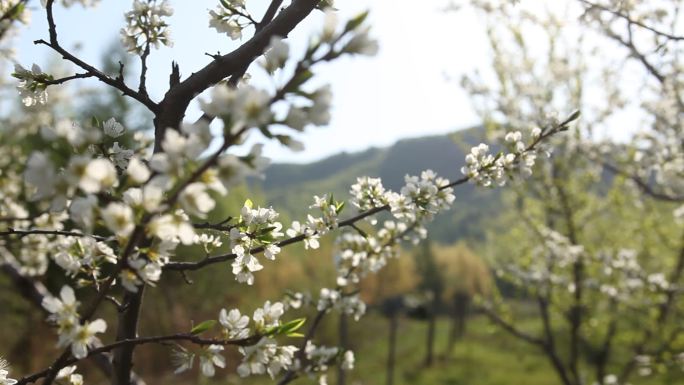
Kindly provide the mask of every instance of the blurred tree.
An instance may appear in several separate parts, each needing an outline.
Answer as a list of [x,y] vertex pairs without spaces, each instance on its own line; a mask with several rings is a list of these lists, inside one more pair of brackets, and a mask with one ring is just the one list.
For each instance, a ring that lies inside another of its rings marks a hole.
[[439,264],[434,253],[431,241],[425,241],[415,253],[416,272],[420,278],[418,289],[427,295],[425,304],[428,326],[426,340],[426,346],[425,365],[429,367],[434,363],[434,351],[436,332],[436,320],[442,304],[442,298],[445,288],[445,279],[442,268]]

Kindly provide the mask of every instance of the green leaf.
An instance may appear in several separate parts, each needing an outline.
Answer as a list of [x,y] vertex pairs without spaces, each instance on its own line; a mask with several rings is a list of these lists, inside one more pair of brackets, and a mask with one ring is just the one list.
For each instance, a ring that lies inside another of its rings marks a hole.
[[336,207],[336,213],[338,214],[342,213],[343,210],[345,206],[346,202],[342,201],[343,202],[337,202]]
[[269,226],[262,229],[259,229],[256,233],[257,236],[262,235],[268,234],[272,231],[276,229],[277,228],[273,226]]
[[91,119],[91,125],[94,127],[100,127],[100,123],[96,116],[92,116]]
[[267,138],[271,139],[275,137],[274,136],[267,127],[259,127],[260,132]]
[[305,324],[306,320],[306,318],[300,318],[288,322],[288,323],[281,325],[278,329],[277,334],[280,334],[289,335],[295,332]]
[[250,208],[248,209],[252,209],[254,205],[253,202],[249,199],[247,199],[244,204],[244,206]]
[[195,335],[200,334],[214,327],[214,325],[218,322],[215,320],[209,320],[202,322],[191,329],[191,334]]
[[365,11],[348,21],[345,26],[345,31],[349,31],[353,30],[357,28],[364,22],[368,15],[368,11]]
[[295,332],[294,333],[290,333],[286,335],[289,337],[294,338],[301,338],[305,337],[305,335],[301,333]]
[[581,114],[580,110],[575,110],[565,121],[560,124],[561,127],[565,126],[571,122],[579,118]]

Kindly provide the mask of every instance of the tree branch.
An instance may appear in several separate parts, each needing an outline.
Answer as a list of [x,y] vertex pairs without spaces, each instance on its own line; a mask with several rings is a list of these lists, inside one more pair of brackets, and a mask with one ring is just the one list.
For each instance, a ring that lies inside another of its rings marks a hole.
[[321,0],[295,0],[273,20],[244,44],[230,53],[218,57],[203,68],[175,86],[170,88],[160,103],[155,119],[155,148],[159,148],[164,136],[164,132],[168,127],[175,128],[179,127],[189,103],[198,95],[213,85],[246,67],[264,51],[273,36],[287,36],[303,19],[307,17]]
[[617,175],[623,176],[633,181],[641,191],[659,200],[671,202],[684,202],[684,196],[674,196],[661,192],[655,191],[651,185],[637,176],[629,173],[607,162],[603,162],[603,166],[607,169],[613,173]]
[[684,36],[675,35],[667,32],[664,32],[639,21],[633,19],[628,15],[618,10],[615,10],[599,4],[586,0],[578,0],[588,6],[588,10],[592,9],[592,8],[607,12],[615,16],[624,20],[629,24],[633,24],[649,31],[659,36],[661,36],[671,40],[677,41],[684,40]]
[[514,325],[506,321],[502,318],[495,312],[487,306],[481,306],[476,309],[481,311],[494,323],[501,327],[510,334],[524,341],[542,348],[546,347],[545,346],[545,342],[541,338],[535,337],[517,329]]
[[[120,340],[110,344],[93,349],[89,351],[87,357],[99,355],[123,347],[130,347],[153,343],[158,343],[170,341],[185,341],[204,346],[207,345],[227,345],[244,346],[252,344],[259,340],[263,336],[254,336],[243,339],[235,340],[207,339],[188,333],[181,333],[170,335],[135,338]],[[52,367],[18,380],[17,385],[23,385],[35,382],[41,378],[47,377]],[[81,360],[69,356],[57,370],[76,363]]]
[[69,231],[47,230],[36,229],[30,230],[24,230],[11,228],[6,231],[0,231],[0,237],[18,236],[21,237],[32,235],[55,235],[77,237],[90,237],[99,241],[107,241],[107,238],[95,235]]
[[54,0],[48,0],[46,6],[49,34],[49,42],[42,39],[34,41],[34,44],[40,44],[48,46],[61,55],[64,59],[69,61],[86,71],[89,76],[95,77],[104,83],[121,91],[123,95],[131,97],[147,107],[150,111],[155,112],[158,110],[158,105],[151,100],[147,95],[140,92],[135,91],[127,86],[124,82],[122,78],[118,78],[114,79],[105,74],[93,66],[83,61],[72,54],[61,46],[58,41],[56,25],[54,20],[53,11]]

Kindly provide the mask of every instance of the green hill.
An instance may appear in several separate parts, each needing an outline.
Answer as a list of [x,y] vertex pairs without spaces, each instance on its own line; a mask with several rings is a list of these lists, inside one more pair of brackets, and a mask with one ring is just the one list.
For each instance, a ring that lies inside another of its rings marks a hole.
[[[385,187],[396,190],[400,189],[404,182],[404,175],[408,174],[415,175],[426,169],[432,169],[440,175],[453,180],[461,177],[460,169],[464,162],[465,153],[472,145],[480,142],[477,129],[467,129],[449,135],[431,136],[401,140],[388,148],[374,148],[358,153],[343,153],[309,164],[273,164],[267,169],[265,180],[256,183],[263,192],[267,202],[293,218],[303,218],[312,200],[311,196],[331,193],[340,198],[347,198],[349,189],[358,176],[381,177]],[[430,226],[433,239],[444,242],[450,242],[465,238],[478,241],[483,235],[484,221],[492,217],[501,206],[501,198],[498,190],[486,190],[478,189],[477,194],[473,185],[465,185],[457,188],[455,192],[457,198],[453,209],[437,218]]]

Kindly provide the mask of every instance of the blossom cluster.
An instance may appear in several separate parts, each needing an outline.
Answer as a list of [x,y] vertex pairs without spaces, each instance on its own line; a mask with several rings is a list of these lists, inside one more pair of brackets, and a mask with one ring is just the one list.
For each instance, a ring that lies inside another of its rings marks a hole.
[[[551,286],[564,288],[567,293],[574,293],[578,284],[613,301],[635,305],[653,303],[658,294],[665,293],[672,289],[670,284],[662,272],[650,272],[641,265],[638,259],[638,254],[635,250],[622,248],[614,251],[605,249],[589,254],[582,245],[574,245],[567,237],[549,229],[541,229],[540,232],[544,239],[543,245],[534,249],[529,260],[512,264],[505,264],[498,271],[498,275],[512,281],[517,285],[543,291]],[[581,263],[585,273],[578,283],[573,276],[573,270],[577,263]]]
[[308,214],[306,222],[302,223],[298,221],[293,221],[290,228],[286,232],[288,236],[293,237],[303,235],[305,248],[316,249],[320,246],[319,239],[321,236],[338,227],[338,217],[344,207],[344,202],[335,201],[331,194],[329,198],[326,194],[321,197],[317,196],[314,197],[314,203],[308,207],[311,209],[316,209],[320,211],[322,216],[318,217]]
[[17,87],[23,104],[28,107],[47,103],[48,95],[46,89],[50,81],[54,80],[52,76],[43,72],[41,67],[34,63],[30,70],[26,69],[17,63],[13,72],[12,76],[16,78],[20,81]]
[[281,223],[276,221],[278,213],[271,208],[253,208],[252,201],[247,201],[241,211],[241,215],[238,222],[230,231],[232,250],[236,257],[232,264],[233,272],[238,282],[245,282],[250,285],[255,281],[253,273],[264,268],[252,253],[252,249],[263,247],[265,257],[270,260],[275,260],[276,255],[280,252],[280,247],[277,246],[276,241],[283,236]]
[[307,366],[304,370],[309,373],[324,372],[328,370],[328,366],[339,361],[340,367],[344,370],[352,370],[355,362],[355,357],[353,351],[349,350],[343,352],[340,348],[336,347],[318,346],[308,340],[304,350],[307,362]]
[[9,364],[4,359],[0,357],[0,385],[13,385],[17,383],[18,381],[14,379],[10,378],[8,378],[9,374]]
[[[505,153],[492,154],[488,145],[483,143],[476,146],[472,147],[470,153],[465,156],[465,166],[461,167],[461,172],[473,182],[481,186],[488,187],[497,185],[502,186],[511,178],[515,175],[519,175],[524,178],[532,175],[532,168],[535,164],[539,151],[528,147],[522,140],[523,136],[520,131],[512,131],[505,134],[505,142],[511,150],[511,152]],[[542,130],[536,126],[531,133],[531,140],[537,140],[542,134]]]
[[73,366],[68,366],[60,369],[55,378],[57,380],[61,382],[61,383],[65,383],[69,385],[84,385],[84,380],[82,375],[74,372],[78,369],[76,365],[71,365]]
[[351,316],[357,321],[366,313],[366,305],[360,298],[358,294],[345,294],[338,287],[337,289],[321,288],[317,306],[317,310],[322,311],[337,310],[341,313]]
[[242,30],[252,22],[248,18],[248,14],[245,8],[245,0],[224,0],[213,10],[209,10],[209,27],[216,29],[217,32],[222,33],[226,33],[232,40],[236,40],[242,38]]
[[387,199],[392,213],[397,220],[408,223],[429,221],[433,219],[434,215],[441,211],[448,209],[454,201],[453,188],[449,187],[449,180],[438,176],[431,170],[426,170],[421,173],[420,177],[416,176],[405,176],[405,184],[402,188],[399,194],[395,193],[389,193]]
[[170,38],[169,24],[163,19],[173,14],[173,10],[167,0],[135,0],[133,3],[133,9],[125,13],[126,27],[122,28],[120,32],[122,42],[128,51],[138,54],[142,54],[149,46],[153,46],[158,49],[161,45],[171,46],[172,42]]
[[[293,345],[279,345],[275,338],[279,334],[287,334],[295,331],[304,321],[296,320],[283,325],[281,318],[285,311],[284,305],[279,302],[272,303],[268,300],[264,306],[255,310],[251,318],[246,315],[242,315],[238,309],[221,309],[218,320],[223,340],[228,341],[246,341],[250,338],[256,337],[253,343],[244,344],[238,348],[243,357],[237,368],[238,375],[245,377],[252,375],[269,374],[272,378],[282,371],[291,369],[295,363],[295,353],[299,350]],[[222,345],[212,344],[205,347],[198,353],[201,371],[204,376],[211,377],[215,375],[215,367],[224,368],[227,363],[223,354],[224,349]],[[176,373],[192,369],[196,354],[180,346],[174,353],[174,363],[177,367]]]
[[106,332],[107,323],[103,319],[99,319],[92,321],[81,321],[77,311],[79,303],[76,299],[74,291],[70,286],[66,285],[61,289],[59,298],[48,296],[44,298],[42,304],[43,308],[51,314],[47,319],[57,326],[59,335],[58,347],[64,347],[71,346],[71,352],[74,357],[78,359],[85,358],[88,354],[88,349],[101,343],[95,334]]

